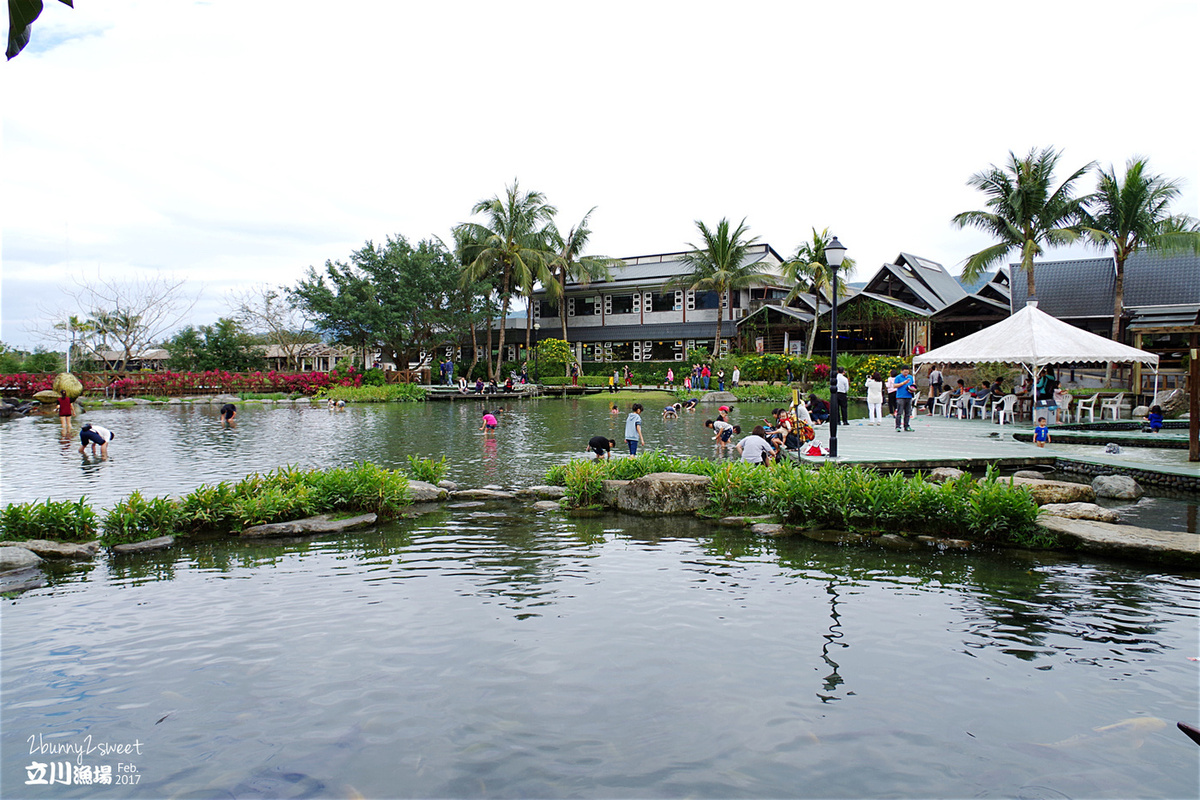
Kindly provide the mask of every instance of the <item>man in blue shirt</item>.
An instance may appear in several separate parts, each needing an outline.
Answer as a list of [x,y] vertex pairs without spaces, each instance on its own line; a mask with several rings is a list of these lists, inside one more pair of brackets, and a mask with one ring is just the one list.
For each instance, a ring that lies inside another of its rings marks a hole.
[[893,379],[896,390],[897,405],[896,420],[896,431],[900,432],[902,424],[905,431],[913,431],[909,424],[912,410],[912,389],[914,381],[910,368],[906,366],[901,369],[901,374]]

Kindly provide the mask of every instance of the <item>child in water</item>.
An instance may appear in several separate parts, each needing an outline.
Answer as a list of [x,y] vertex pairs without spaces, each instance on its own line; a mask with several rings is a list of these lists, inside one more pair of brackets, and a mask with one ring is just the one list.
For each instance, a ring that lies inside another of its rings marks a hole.
[[1046,423],[1046,417],[1040,417],[1038,420],[1038,426],[1034,428],[1034,442],[1039,449],[1051,441],[1048,427]]
[[1150,407],[1149,412],[1146,418],[1146,422],[1143,428],[1143,432],[1157,433],[1163,428],[1163,415],[1161,406],[1155,405]]
[[482,424],[479,430],[485,430],[489,432],[494,431],[498,425],[498,420],[493,414],[485,410],[482,415]]

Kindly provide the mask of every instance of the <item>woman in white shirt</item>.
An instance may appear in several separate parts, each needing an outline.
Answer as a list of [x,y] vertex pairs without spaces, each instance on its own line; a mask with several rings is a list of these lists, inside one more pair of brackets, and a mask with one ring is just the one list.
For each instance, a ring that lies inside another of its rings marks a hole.
[[736,448],[740,455],[743,462],[755,464],[769,464],[768,459],[774,455],[775,450],[766,439],[765,429],[761,425],[755,427],[751,434],[737,443]]
[[879,372],[874,372],[865,382],[869,415],[869,425],[880,426],[882,418],[881,411],[883,400],[883,380]]

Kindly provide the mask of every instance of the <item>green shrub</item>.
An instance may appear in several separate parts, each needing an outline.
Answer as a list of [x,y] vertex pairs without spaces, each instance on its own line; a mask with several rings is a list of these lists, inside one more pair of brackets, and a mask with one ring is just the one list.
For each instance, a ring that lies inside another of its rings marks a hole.
[[214,530],[227,531],[233,529],[236,518],[234,508],[235,494],[233,488],[226,482],[221,482],[215,486],[203,485],[194,490],[180,500],[179,506],[180,514],[179,527],[184,531]]
[[602,490],[602,483],[608,476],[605,467],[608,462],[598,459],[576,459],[563,466],[563,482],[567,495],[576,506],[585,506],[594,504],[599,501]]
[[1026,487],[998,481],[995,469],[989,466],[986,477],[977,483],[965,511],[965,528],[978,537],[993,541],[1011,541],[1032,546],[1034,542],[1042,538],[1053,538],[1050,534],[1042,532],[1037,524],[1038,508]]
[[294,486],[268,485],[253,493],[237,497],[232,506],[233,517],[238,526],[243,527],[305,518],[315,513],[316,507],[312,491],[306,486]]
[[436,484],[445,479],[448,469],[447,459],[444,455],[437,461],[408,454],[407,458],[409,466],[408,471],[412,478],[430,483]]
[[88,541],[94,538],[98,527],[98,516],[82,496],[77,502],[48,500],[43,502],[8,504],[0,513],[0,538],[17,541],[37,539],[78,542]]
[[399,383],[355,386],[330,386],[320,391],[317,396],[321,399],[341,400],[347,402],[416,402],[424,400],[428,390],[419,384]]
[[99,540],[106,546],[139,542],[176,533],[181,518],[179,508],[176,503],[168,498],[144,498],[140,492],[135,490],[126,499],[119,501],[106,513],[103,523],[103,533]]

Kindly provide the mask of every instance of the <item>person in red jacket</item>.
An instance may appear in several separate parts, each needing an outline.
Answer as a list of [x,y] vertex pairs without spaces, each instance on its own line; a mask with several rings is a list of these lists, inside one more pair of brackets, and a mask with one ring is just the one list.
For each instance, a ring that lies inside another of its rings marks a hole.
[[68,396],[66,392],[62,391],[57,401],[58,405],[58,412],[60,419],[62,436],[66,438],[70,437],[72,430],[72,425],[71,423],[74,412],[72,401]]

